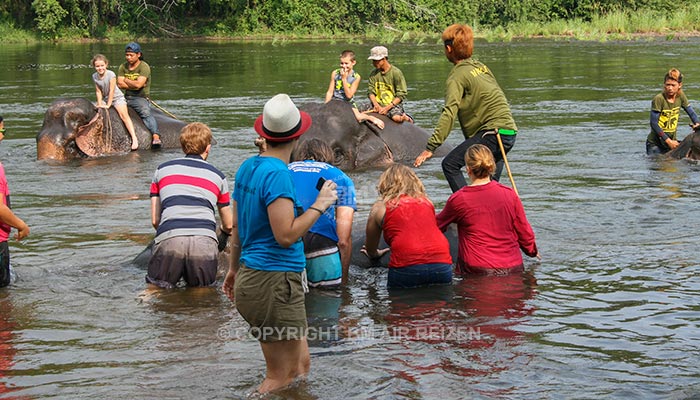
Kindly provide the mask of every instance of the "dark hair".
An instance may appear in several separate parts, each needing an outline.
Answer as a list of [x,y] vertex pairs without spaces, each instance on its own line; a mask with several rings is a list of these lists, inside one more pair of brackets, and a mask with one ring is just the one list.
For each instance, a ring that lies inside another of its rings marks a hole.
[[454,57],[458,60],[462,60],[470,58],[473,54],[474,42],[474,37],[472,28],[467,25],[459,24],[453,24],[445,29],[442,34],[442,39],[445,46],[450,45],[453,49]]
[[0,122],[3,122],[4,120],[3,116],[0,115]]
[[328,163],[332,163],[335,159],[334,153],[331,147],[325,142],[317,138],[312,138],[299,144],[297,149],[294,152],[294,161],[313,160]]

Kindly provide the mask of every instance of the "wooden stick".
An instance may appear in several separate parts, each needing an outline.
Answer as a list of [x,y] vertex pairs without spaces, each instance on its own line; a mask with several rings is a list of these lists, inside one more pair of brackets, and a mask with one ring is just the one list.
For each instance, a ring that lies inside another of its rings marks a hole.
[[171,117],[175,119],[181,120],[180,119],[170,112],[163,108],[154,101],[151,99],[149,99],[150,101],[154,106],[162,111]]
[[496,132],[496,134],[500,150],[504,161],[511,184],[514,190],[519,197],[519,194],[512,175],[506,155],[500,134],[500,133]]

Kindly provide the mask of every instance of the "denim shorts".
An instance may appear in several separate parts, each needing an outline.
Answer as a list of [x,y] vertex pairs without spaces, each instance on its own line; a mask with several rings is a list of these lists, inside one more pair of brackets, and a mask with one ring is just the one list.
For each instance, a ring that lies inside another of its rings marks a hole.
[[430,285],[447,284],[451,284],[452,280],[452,264],[435,263],[437,264],[422,264],[396,268],[390,267],[388,273],[388,277],[387,288],[411,288]]

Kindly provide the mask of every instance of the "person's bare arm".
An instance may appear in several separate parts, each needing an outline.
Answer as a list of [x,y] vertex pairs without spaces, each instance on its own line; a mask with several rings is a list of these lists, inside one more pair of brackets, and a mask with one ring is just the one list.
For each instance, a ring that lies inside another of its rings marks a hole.
[[160,221],[161,213],[161,204],[159,196],[151,196],[151,216],[152,226],[157,229],[159,225]]
[[342,270],[342,278],[345,283],[347,277],[352,255],[352,226],[354,214],[354,210],[352,207],[340,206],[335,209],[336,225],[336,232],[338,236],[338,246],[340,255]]
[[231,216],[231,234],[228,240],[231,246],[231,254],[229,267],[222,286],[222,289],[225,295],[232,301],[234,301],[234,288],[235,278],[240,266],[240,259],[241,253],[240,238],[238,229],[237,210],[237,201],[233,201]]

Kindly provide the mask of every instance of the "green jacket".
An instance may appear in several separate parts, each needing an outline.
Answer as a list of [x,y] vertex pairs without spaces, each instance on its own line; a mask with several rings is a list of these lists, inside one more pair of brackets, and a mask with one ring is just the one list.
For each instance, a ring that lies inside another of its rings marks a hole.
[[433,134],[428,140],[426,149],[433,152],[445,141],[453,128],[455,117],[459,119],[460,125],[465,139],[471,137],[480,131],[502,129],[517,131],[517,127],[512,116],[506,97],[488,67],[479,61],[470,58],[461,61],[453,67],[446,81],[446,87],[445,104]]

